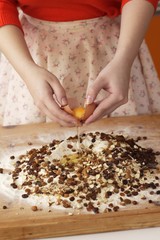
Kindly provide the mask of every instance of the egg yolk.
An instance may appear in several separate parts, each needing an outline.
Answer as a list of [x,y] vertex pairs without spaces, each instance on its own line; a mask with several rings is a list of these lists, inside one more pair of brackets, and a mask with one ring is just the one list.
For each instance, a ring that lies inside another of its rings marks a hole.
[[85,108],[81,107],[77,107],[73,109],[73,113],[74,117],[75,117],[80,120],[83,119],[85,112]]

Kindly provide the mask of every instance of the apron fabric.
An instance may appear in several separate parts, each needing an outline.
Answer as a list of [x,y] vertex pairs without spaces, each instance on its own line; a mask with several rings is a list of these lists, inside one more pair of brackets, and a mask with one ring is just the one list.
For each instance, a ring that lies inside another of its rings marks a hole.
[[[25,39],[32,57],[37,64],[54,74],[58,78],[65,90],[68,98],[76,98],[81,106],[84,104],[85,95],[88,86],[93,83],[99,73],[112,59],[116,51],[120,29],[120,17],[111,20],[107,16],[93,19],[67,22],[49,22],[36,19],[22,13],[20,18],[24,34]],[[44,122],[49,121],[35,105],[33,100],[24,82],[9,63],[6,58],[2,55],[0,61],[0,123],[2,126]],[[128,102],[115,110],[110,116],[122,116],[144,114],[151,114],[160,113],[160,83],[149,52],[144,41],[140,48],[139,53],[133,64],[131,72]],[[106,95],[102,91],[97,98],[101,98]],[[38,84],[38,79],[35,79],[35,84]]]

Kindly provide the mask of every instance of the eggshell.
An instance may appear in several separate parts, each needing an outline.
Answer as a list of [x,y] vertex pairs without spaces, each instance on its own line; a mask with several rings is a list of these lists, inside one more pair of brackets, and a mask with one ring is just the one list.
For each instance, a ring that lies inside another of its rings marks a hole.
[[62,106],[61,109],[62,109],[66,112],[72,115],[74,115],[73,111],[72,110],[69,105],[65,105],[67,106]]
[[85,112],[83,119],[83,121],[84,121],[92,115],[97,105],[95,103],[91,103],[91,104],[86,105]]

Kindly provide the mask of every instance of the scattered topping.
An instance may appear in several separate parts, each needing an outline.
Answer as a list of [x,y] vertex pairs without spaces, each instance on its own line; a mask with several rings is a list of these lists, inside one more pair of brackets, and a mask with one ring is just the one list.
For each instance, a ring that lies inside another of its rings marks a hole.
[[32,206],[31,209],[33,211],[38,211],[38,207],[36,206]]
[[28,198],[28,194],[24,194],[23,193],[22,198]]
[[[67,140],[61,141],[55,140],[49,144],[45,145],[38,149],[34,148],[30,150],[25,154],[16,159],[14,165],[15,169],[12,173],[13,182],[10,184],[14,188],[21,189],[25,191],[21,198],[27,198],[32,195],[54,197],[54,200],[51,204],[49,201],[49,206],[60,205],[65,208],[73,208],[95,213],[117,211],[122,208],[127,206],[139,204],[138,195],[141,200],[153,203],[152,197],[160,194],[159,185],[159,175],[158,163],[156,158],[160,153],[154,151],[150,148],[143,148],[136,143],[141,139],[136,140],[119,135],[107,134],[100,132],[91,132],[80,136],[81,152],[76,153],[75,146],[77,136],[68,138]],[[66,141],[66,145],[70,154],[64,155],[58,160],[55,154],[56,150],[62,151],[61,146]],[[32,206],[32,211],[37,211],[37,206]],[[142,194],[148,189],[149,196]],[[115,196],[117,196],[116,200],[115,202]]]
[[8,207],[4,205],[3,207],[4,211],[6,209],[8,209]]

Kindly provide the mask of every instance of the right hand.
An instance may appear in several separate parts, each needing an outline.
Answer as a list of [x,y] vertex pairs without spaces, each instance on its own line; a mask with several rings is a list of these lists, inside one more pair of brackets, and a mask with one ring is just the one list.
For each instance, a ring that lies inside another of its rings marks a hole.
[[129,83],[130,77],[131,65],[126,63],[126,61],[122,58],[118,58],[114,57],[110,63],[101,71],[90,88],[88,89],[87,94],[88,97],[86,103],[90,104],[90,103],[94,102],[98,94],[102,89],[106,91],[108,93],[107,97],[104,98],[97,102],[97,106],[92,115],[87,119],[85,123],[88,124],[93,122],[104,117],[104,116],[108,115],[114,111],[115,109],[124,104],[127,103],[128,99],[128,95]]
[[27,73],[24,74],[23,78],[34,100],[35,105],[50,119],[53,121],[58,123],[63,126],[74,126],[77,124],[77,120],[72,116],[70,115],[59,107],[68,104],[66,94],[64,89],[61,85],[58,79],[53,74],[37,65],[33,65],[29,71],[27,68]]

